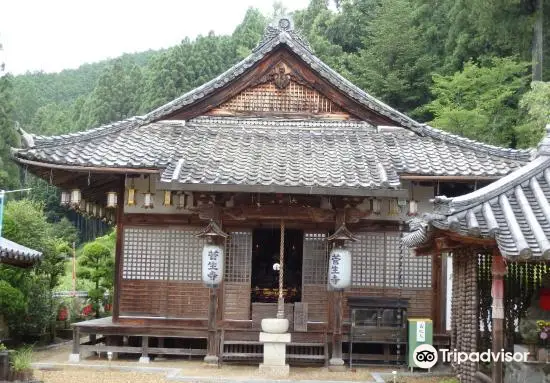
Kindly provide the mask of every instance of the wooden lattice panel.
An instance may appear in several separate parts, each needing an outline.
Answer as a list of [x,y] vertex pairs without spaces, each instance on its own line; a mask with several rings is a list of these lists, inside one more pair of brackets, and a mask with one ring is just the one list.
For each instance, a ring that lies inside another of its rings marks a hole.
[[[401,261],[401,286],[405,288],[427,288],[431,287],[432,272],[431,267],[431,259],[427,257],[416,257],[400,245],[401,234],[396,232],[378,233],[357,233],[355,237],[359,240],[350,244],[352,255],[352,287],[378,287],[395,288],[399,287],[400,265]],[[400,258],[403,251],[403,259]]]
[[199,232],[197,228],[162,228],[140,227],[125,227],[123,238],[123,256],[122,275],[123,279],[165,280],[182,281],[201,281],[201,254],[204,241],[196,236]]
[[225,281],[230,282],[242,282],[250,284],[251,259],[252,251],[252,231],[234,231],[236,232],[231,232],[227,242],[226,250],[225,271]]
[[349,114],[339,106],[316,90],[291,80],[290,82],[284,89],[279,89],[274,82],[268,82],[246,89],[231,99],[211,111],[210,114],[222,114],[227,113],[248,114],[261,113],[259,114],[274,113],[289,113],[330,115],[331,114],[349,117]]
[[423,256],[416,256],[407,250],[404,255],[403,270],[403,287],[411,288],[430,288],[432,284],[432,262],[431,257]]
[[350,243],[350,248],[352,255],[352,286],[356,287],[369,286],[384,286],[385,270],[385,233],[357,233],[356,237],[358,241]]
[[322,284],[326,285],[327,281],[328,255],[328,249],[325,233],[304,233],[303,256],[303,265],[302,270],[303,284]]

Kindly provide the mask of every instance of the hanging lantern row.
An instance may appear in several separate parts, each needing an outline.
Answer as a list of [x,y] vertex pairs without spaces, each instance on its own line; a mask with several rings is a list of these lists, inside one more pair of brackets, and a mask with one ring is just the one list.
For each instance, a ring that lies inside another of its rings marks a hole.
[[[86,201],[82,198],[82,194],[80,189],[74,189],[70,191],[72,192],[62,191],[61,194],[60,202],[62,206],[72,207],[77,210],[91,214],[92,207],[91,203]],[[117,208],[117,192],[111,191],[107,193],[106,204],[107,209]]]
[[[408,208],[407,215],[413,216],[418,214],[418,202],[415,200],[408,200],[410,201],[395,199],[388,199],[388,216],[398,216],[401,212],[405,211],[408,202]],[[379,199],[371,199],[371,207],[372,213],[376,215],[380,215],[382,211],[382,201]]]

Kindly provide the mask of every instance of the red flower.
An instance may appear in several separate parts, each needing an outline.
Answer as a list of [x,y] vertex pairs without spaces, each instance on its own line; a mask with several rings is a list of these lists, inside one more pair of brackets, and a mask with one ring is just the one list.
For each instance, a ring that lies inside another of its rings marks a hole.
[[58,320],[61,321],[66,321],[68,318],[68,310],[65,306],[61,307],[58,313]]
[[82,315],[84,316],[88,316],[92,314],[93,312],[93,308],[91,304],[87,304],[89,305],[84,306],[82,310]]

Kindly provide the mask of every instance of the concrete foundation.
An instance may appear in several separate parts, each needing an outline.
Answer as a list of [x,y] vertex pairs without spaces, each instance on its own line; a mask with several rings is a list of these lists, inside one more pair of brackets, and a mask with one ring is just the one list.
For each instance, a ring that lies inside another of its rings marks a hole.
[[142,356],[141,358],[140,356],[139,363],[142,363],[146,364],[150,363],[150,358],[148,357]]
[[76,363],[80,362],[80,354],[76,354],[72,353],[69,356],[69,362],[74,363]]

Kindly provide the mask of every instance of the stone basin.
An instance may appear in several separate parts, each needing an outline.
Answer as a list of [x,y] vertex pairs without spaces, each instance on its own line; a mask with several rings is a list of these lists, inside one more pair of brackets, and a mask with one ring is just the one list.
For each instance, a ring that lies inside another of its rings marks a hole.
[[261,327],[263,332],[270,333],[279,334],[286,333],[289,327],[289,323],[288,319],[270,318],[265,318],[261,320]]

